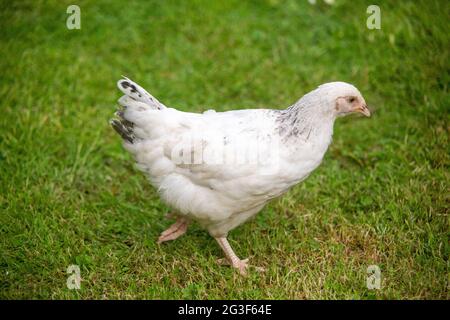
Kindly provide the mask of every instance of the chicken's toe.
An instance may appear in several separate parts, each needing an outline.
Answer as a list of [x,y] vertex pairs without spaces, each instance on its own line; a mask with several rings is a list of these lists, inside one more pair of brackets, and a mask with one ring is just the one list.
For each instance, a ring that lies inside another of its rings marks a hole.
[[163,242],[177,239],[179,237],[185,233],[186,233],[188,225],[188,221],[182,218],[179,218],[175,223],[170,226],[167,230],[163,231],[158,239],[158,244],[162,243]]

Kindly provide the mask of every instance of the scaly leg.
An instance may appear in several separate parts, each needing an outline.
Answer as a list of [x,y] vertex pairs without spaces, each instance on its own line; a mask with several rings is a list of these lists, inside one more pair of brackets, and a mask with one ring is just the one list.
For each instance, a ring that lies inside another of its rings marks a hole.
[[248,266],[247,267],[247,263],[248,259],[246,259],[242,260],[237,257],[230,245],[226,237],[221,237],[219,238],[215,238],[218,243],[224,252],[227,259],[231,265],[233,267],[237,269],[241,275],[245,276],[247,274],[246,270]]
[[175,223],[171,225],[168,229],[161,233],[160,237],[158,239],[158,244],[159,244],[166,241],[175,240],[186,232],[189,222],[186,218],[179,217]]

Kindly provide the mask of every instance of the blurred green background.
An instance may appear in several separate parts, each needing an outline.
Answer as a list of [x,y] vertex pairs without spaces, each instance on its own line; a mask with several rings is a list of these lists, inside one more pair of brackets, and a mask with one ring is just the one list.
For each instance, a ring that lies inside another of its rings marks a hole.
[[[314,6],[307,1],[193,1],[1,1],[0,29],[0,298],[89,299],[174,298],[335,299],[448,299],[449,212],[449,32],[450,1],[377,1],[381,9],[381,30],[369,30],[366,26],[368,1],[336,0],[332,6],[318,0]],[[166,105],[195,112],[213,108],[217,110],[264,107],[285,108],[321,83],[338,80],[353,83],[360,89],[373,112],[373,118],[349,117],[337,121],[332,145],[324,161],[309,179],[266,207],[255,219],[230,233],[230,243],[240,257],[250,257],[250,264],[267,268],[263,274],[253,270],[245,279],[229,268],[218,266],[215,260],[223,255],[214,240],[196,225],[182,239],[160,246],[156,244],[157,235],[172,222],[162,218],[168,209],[138,171],[108,123],[120,95],[115,84],[122,74],[134,79]],[[81,9],[81,30],[66,29],[67,6],[76,3]],[[82,278],[80,291],[66,288],[68,265],[79,264]],[[379,265],[382,279],[379,291],[366,288],[367,266]]]

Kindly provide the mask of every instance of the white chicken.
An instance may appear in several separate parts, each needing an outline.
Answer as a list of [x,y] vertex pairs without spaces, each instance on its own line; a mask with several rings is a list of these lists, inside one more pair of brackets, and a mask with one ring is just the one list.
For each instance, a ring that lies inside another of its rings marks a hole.
[[118,100],[123,109],[115,113],[119,117],[110,123],[123,139],[125,148],[134,155],[138,168],[145,172],[151,183],[158,191],[162,200],[175,210],[172,216],[176,217],[176,222],[159,236],[158,243],[173,240],[185,233],[190,222],[195,220],[214,237],[224,252],[228,263],[242,274],[246,275],[247,259],[242,260],[237,257],[227,240],[227,233],[258,213],[270,200],[279,196],[304,179],[320,164],[332,138],[333,125],[336,118],[356,111],[370,117],[370,112],[360,92],[352,85],[342,82],[325,83],[304,96],[286,110],[251,109],[223,112],[207,111],[201,114],[183,112],[165,106],[137,84],[126,78],[118,81],[118,87],[125,95]]

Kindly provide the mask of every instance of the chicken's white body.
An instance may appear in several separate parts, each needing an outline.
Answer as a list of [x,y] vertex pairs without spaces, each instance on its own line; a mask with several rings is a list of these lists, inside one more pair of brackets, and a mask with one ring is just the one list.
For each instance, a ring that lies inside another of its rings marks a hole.
[[[124,138],[124,147],[134,155],[139,168],[146,173],[151,183],[158,191],[163,201],[175,210],[177,215],[199,222],[214,238],[226,237],[227,233],[260,211],[268,201],[283,194],[291,187],[306,178],[320,163],[331,141],[333,129],[334,117],[313,106],[319,105],[328,99],[327,95],[321,87],[305,96],[291,107],[285,110],[255,109],[222,112],[208,111],[201,114],[182,112],[172,108],[165,107],[143,89],[129,79],[119,81],[118,87],[126,94],[118,102],[126,108],[120,114],[121,122],[116,120],[115,127]],[[258,146],[258,159],[248,160],[249,156],[237,159],[238,155],[253,146]],[[216,152],[216,157],[206,157]]]

